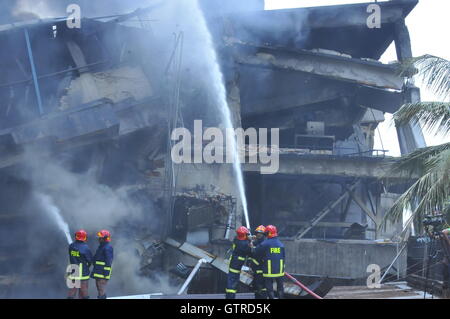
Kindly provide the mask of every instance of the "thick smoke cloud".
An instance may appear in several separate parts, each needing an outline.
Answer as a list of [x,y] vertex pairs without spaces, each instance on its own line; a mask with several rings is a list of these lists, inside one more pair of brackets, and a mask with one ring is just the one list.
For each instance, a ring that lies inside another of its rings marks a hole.
[[[138,275],[141,261],[136,248],[136,240],[148,234],[149,228],[145,225],[157,225],[160,217],[153,211],[136,202],[130,195],[126,186],[114,188],[98,181],[96,162],[91,161],[82,151],[72,151],[56,156],[44,155],[49,151],[41,147],[28,150],[25,165],[17,176],[27,182],[31,188],[26,209],[30,215],[34,214],[34,224],[27,228],[25,239],[28,255],[27,262],[21,265],[22,273],[33,273],[36,265],[49,264],[55,272],[46,288],[38,284],[35,291],[11,293],[16,297],[51,297],[64,296],[65,288],[63,277],[67,261],[67,244],[63,232],[49,213],[48,203],[53,203],[58,209],[70,228],[71,233],[80,228],[84,228],[90,234],[89,245],[94,252],[96,247],[95,233],[101,229],[111,229],[115,254],[112,279],[108,289],[109,296],[157,292],[174,293],[178,287],[170,286],[168,275],[153,273],[150,279]],[[163,53],[162,60],[166,63],[173,47],[173,34],[183,31],[184,35],[183,68],[182,73],[185,91],[202,91],[205,95],[194,103],[186,101],[181,106],[190,113],[193,118],[206,118],[205,113],[210,112],[211,124],[217,125],[220,121],[220,116],[212,106],[216,98],[214,88],[210,88],[213,80],[210,76],[209,65],[205,61],[205,55],[210,55],[209,39],[205,37],[204,25],[198,27],[199,7],[192,7],[193,1],[189,0],[171,1],[151,13],[153,17],[159,17],[153,27],[155,46],[160,46]],[[23,19],[32,15],[43,18],[65,15],[65,1],[34,1],[20,0],[12,10],[12,19]],[[78,1],[85,16],[93,16],[125,13],[153,4],[155,1],[107,1],[109,5],[105,6],[99,1]],[[83,170],[74,169],[73,162],[88,168]],[[95,289],[91,283],[91,296],[95,296]],[[127,154],[122,154],[122,161],[127,161]],[[49,201],[42,200],[42,196],[48,196]]]
[[67,15],[66,8],[71,4],[78,4],[81,8],[83,17],[89,17],[120,14],[127,13],[143,7],[151,5],[157,2],[152,0],[133,0],[129,1],[115,0],[98,0],[94,1],[84,0],[17,0],[11,11],[12,15],[18,19],[22,16],[30,13],[37,16],[42,19],[45,18],[51,18],[65,16]]
[[53,161],[39,162],[34,161],[30,167],[34,190],[39,193],[47,194],[52,197],[56,205],[62,209],[62,213],[68,223],[74,228],[84,228],[92,230],[99,230],[103,228],[110,228],[118,224],[118,222],[125,218],[129,220],[138,219],[142,217],[142,210],[127,199],[127,194],[119,190],[114,190],[105,185],[98,184],[94,175],[89,172],[82,174],[73,173]]
[[[29,262],[20,265],[20,273],[32,273],[36,264],[49,264],[55,271],[55,275],[49,279],[58,284],[44,288],[37,283],[36,290],[23,294],[11,295],[17,297],[37,296],[46,297],[63,296],[66,288],[63,279],[65,267],[67,263],[67,244],[63,233],[49,216],[39,197],[43,194],[50,197],[68,224],[72,233],[79,228],[84,228],[90,235],[89,244],[94,251],[96,247],[95,232],[105,228],[111,230],[115,252],[112,279],[108,288],[110,296],[156,292],[173,293],[179,288],[170,285],[167,275],[155,273],[151,279],[138,276],[141,260],[135,249],[136,240],[149,233],[148,225],[155,225],[160,218],[156,211],[135,201],[125,187],[113,187],[99,181],[97,175],[97,165],[84,158],[82,151],[71,151],[69,157],[74,158],[88,168],[82,171],[76,170],[64,160],[64,155],[57,156],[46,156],[44,149],[29,149],[25,165],[18,175],[20,179],[27,182],[31,188],[24,209],[32,218],[33,223],[22,238],[24,243]],[[14,21],[27,20],[31,18],[65,17],[67,5],[73,3],[80,4],[83,17],[92,17],[126,13],[158,3],[164,4],[148,14],[151,20],[152,34],[150,38],[161,52],[160,64],[167,64],[174,47],[174,34],[184,33],[181,78],[182,76],[182,96],[188,97],[181,100],[181,107],[184,119],[184,125],[189,128],[195,119],[204,119],[204,125],[217,126],[223,121],[217,107],[217,80],[211,72],[211,63],[215,63],[205,25],[199,24],[200,12],[195,0],[175,0],[171,1],[139,0],[128,1],[118,0],[20,0],[6,3],[5,10],[9,13],[0,16],[0,24]],[[274,31],[266,21],[261,21],[260,26],[261,34],[269,30]],[[127,154],[123,154],[116,162],[126,161]],[[96,296],[92,281],[91,286],[91,296]]]
[[[57,274],[53,278],[49,278],[51,285],[45,289],[38,287],[36,292],[30,291],[29,294],[12,295],[16,297],[55,297],[64,295],[64,270],[67,264],[67,244],[64,233],[52,213],[53,205],[57,207],[62,217],[70,226],[71,236],[78,229],[83,228],[88,232],[89,236],[88,244],[94,253],[98,245],[94,235],[101,229],[109,229],[112,233],[112,244],[115,250],[112,279],[108,288],[109,296],[158,292],[174,293],[178,287],[169,285],[167,276],[160,274],[154,274],[151,279],[144,277],[139,274],[141,258],[138,253],[136,240],[148,234],[148,228],[142,225],[151,225],[158,218],[153,211],[146,209],[130,197],[125,188],[114,189],[104,184],[99,183],[94,173],[95,165],[91,165],[90,169],[84,172],[75,172],[63,161],[45,156],[34,150],[27,154],[27,161],[20,175],[31,184],[31,191],[26,210],[30,215],[34,215],[34,224],[27,229],[26,243],[29,258],[22,266],[22,273],[33,273],[37,264],[52,264]],[[91,296],[96,296],[93,281],[90,288]]]

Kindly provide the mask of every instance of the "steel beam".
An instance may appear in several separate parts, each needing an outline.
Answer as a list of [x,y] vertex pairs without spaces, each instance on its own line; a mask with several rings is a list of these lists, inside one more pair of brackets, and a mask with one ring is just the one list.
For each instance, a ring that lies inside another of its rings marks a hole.
[[43,109],[41,96],[37,74],[35,65],[34,60],[33,53],[29,36],[28,30],[24,29],[25,38],[27,47],[28,55],[30,63],[32,74],[33,81],[35,89],[36,96],[40,115],[43,115]]
[[295,240],[299,240],[304,236],[315,226],[339,204],[354,190],[359,183],[359,181],[357,181],[345,192],[340,196],[333,202],[328,203],[325,208],[324,208],[310,221],[308,225],[303,228],[294,236]]
[[[81,69],[85,69],[91,67],[108,63],[110,61],[103,61],[101,62],[97,62],[89,64],[85,66],[72,68],[69,68],[65,70],[59,71],[52,73],[38,76],[37,79],[40,80],[61,75],[62,75],[76,71],[80,71]],[[15,86],[17,85],[26,84],[34,80],[29,78],[28,79],[19,81],[2,84],[0,84],[0,88],[7,87]]]
[[349,197],[346,202],[345,205],[344,209],[341,211],[340,220],[341,222],[345,222],[345,220],[347,216],[350,206],[351,202],[352,201],[350,197]]
[[376,218],[373,214],[366,206],[361,199],[357,196],[351,191],[349,193],[354,202],[359,206],[370,219],[374,222],[375,226],[377,226],[377,223]]

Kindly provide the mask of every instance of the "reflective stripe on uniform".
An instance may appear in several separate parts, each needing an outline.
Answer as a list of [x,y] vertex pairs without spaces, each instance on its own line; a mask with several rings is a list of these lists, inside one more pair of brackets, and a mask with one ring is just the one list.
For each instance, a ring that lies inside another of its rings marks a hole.
[[251,261],[256,265],[259,265],[259,263],[256,259],[252,258],[251,257]]
[[232,269],[234,268],[229,268],[229,271],[235,273],[240,273],[240,270]]
[[263,270],[257,270],[256,273],[258,274],[262,274],[263,272]]
[[281,274],[263,274],[263,277],[270,278],[276,277],[280,277],[284,276],[284,273],[279,273]]
[[237,256],[238,260],[245,261],[245,257],[238,256],[238,258]]
[[106,263],[101,261],[96,261],[96,263],[95,261],[96,265],[106,265]]
[[[109,272],[108,275],[104,276],[106,275],[95,273],[93,275],[94,277],[99,278],[110,279],[112,271],[112,267],[103,267],[104,272],[105,271],[108,271]],[[98,263],[102,263],[103,265],[106,263],[102,262],[96,262],[96,264]]]
[[105,277],[106,279],[110,279],[110,278],[112,271],[112,267],[104,267],[104,270],[109,270],[109,274]]
[[89,274],[88,276],[83,276],[83,265],[81,262],[78,267],[79,267],[79,276],[77,277],[75,277],[71,275],[68,276],[69,279],[74,280],[86,280],[90,278]]
[[237,291],[238,290],[230,289],[226,289],[226,293],[236,293]]
[[278,273],[272,274],[271,260],[267,260],[267,270],[268,270],[267,274],[263,274],[263,277],[279,277],[284,276],[283,261],[283,259],[281,259],[280,262],[280,272]]

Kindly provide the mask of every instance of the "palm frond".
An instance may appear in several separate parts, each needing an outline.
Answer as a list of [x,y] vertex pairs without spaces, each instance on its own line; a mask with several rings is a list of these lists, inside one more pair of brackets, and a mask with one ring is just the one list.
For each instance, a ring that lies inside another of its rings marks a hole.
[[411,122],[415,124],[419,123],[423,124],[423,127],[430,132],[434,132],[437,134],[448,134],[450,131],[450,102],[418,102],[420,103],[404,104],[394,115],[394,119],[398,124],[403,125],[407,124]]
[[[441,211],[445,209],[446,202],[446,198],[450,196],[449,186],[449,181],[450,177],[448,173],[444,176],[440,177],[436,183],[430,188],[414,210],[405,227],[399,237],[404,240],[410,225],[412,224],[414,220],[418,219],[422,220],[425,215],[433,214],[436,210]],[[450,166],[448,166],[448,171],[450,171]]]
[[[437,153],[431,156],[419,156],[416,150],[416,158],[421,158],[422,170],[422,175],[405,193],[400,196],[391,208],[385,215],[380,226],[385,228],[388,219],[395,222],[400,220],[403,215],[403,211],[410,206],[415,207],[411,219],[407,222],[411,223],[415,219],[426,214],[432,214],[436,209],[440,210],[444,209],[450,196],[450,148],[447,144],[447,149],[444,149]],[[418,202],[417,206],[413,204]]]
[[442,58],[431,55],[423,55],[423,56],[412,58],[401,63],[400,70],[401,75],[409,77],[417,73],[420,79],[431,91],[445,100],[450,96],[450,61]]
[[389,163],[389,167],[386,173],[383,178],[387,179],[392,175],[399,175],[405,178],[409,178],[423,175],[427,170],[427,162],[434,158],[443,152],[450,149],[450,143],[446,143],[444,144],[417,149],[417,150],[394,161]]

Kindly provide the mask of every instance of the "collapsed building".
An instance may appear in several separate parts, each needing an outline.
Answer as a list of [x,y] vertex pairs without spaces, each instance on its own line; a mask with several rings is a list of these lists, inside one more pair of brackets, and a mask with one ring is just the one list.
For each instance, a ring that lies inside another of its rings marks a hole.
[[[0,102],[0,178],[3,211],[0,215],[2,231],[9,238],[2,241],[0,285],[7,287],[25,285],[40,286],[33,278],[52,281],[65,271],[56,269],[59,261],[37,258],[26,279],[14,265],[23,262],[28,250],[21,237],[33,219],[33,210],[27,200],[39,181],[29,181],[23,171],[40,170],[41,163],[52,161],[77,174],[89,173],[97,183],[122,192],[145,212],[152,210],[152,218],[114,225],[113,231],[126,233],[128,225],[140,235],[132,238],[141,262],[137,267],[143,277],[157,271],[183,276],[183,270],[194,266],[201,257],[208,261],[190,288],[190,293],[220,293],[224,291],[225,256],[236,228],[243,224],[243,211],[232,167],[228,164],[174,164],[171,159],[171,131],[178,126],[192,129],[194,120],[202,119],[205,127],[219,125],[220,121],[212,104],[209,87],[182,58],[188,54],[187,31],[180,28],[170,40],[157,31],[158,8],[151,7],[112,17],[84,18],[80,29],[67,27],[66,19],[30,20],[0,26]],[[367,4],[358,4],[265,11],[263,0],[241,1],[204,1],[199,2],[209,27],[223,75],[234,127],[280,129],[279,170],[271,175],[260,174],[261,163],[242,163],[251,225],[275,224],[286,247],[286,271],[303,278],[328,277],[341,282],[366,282],[368,265],[375,264],[386,270],[399,251],[399,243],[385,241],[401,229],[401,224],[390,224],[383,230],[379,228],[385,213],[398,196],[381,180],[391,159],[381,150],[374,150],[374,134],[385,113],[394,113],[403,103],[420,101],[420,90],[408,79],[400,75],[396,64],[384,64],[378,61],[391,43],[395,43],[399,62],[413,56],[405,19],[417,4],[418,0],[395,0],[377,3],[381,8],[381,29],[367,27]],[[419,126],[407,125],[396,128],[401,151],[405,154],[426,145]],[[397,276],[405,276],[407,256],[403,253],[394,267]],[[58,179],[55,175],[54,185],[38,185],[45,191],[58,198]],[[390,180],[405,183],[401,176],[390,176]],[[248,285],[249,279],[244,276],[241,281]]]

